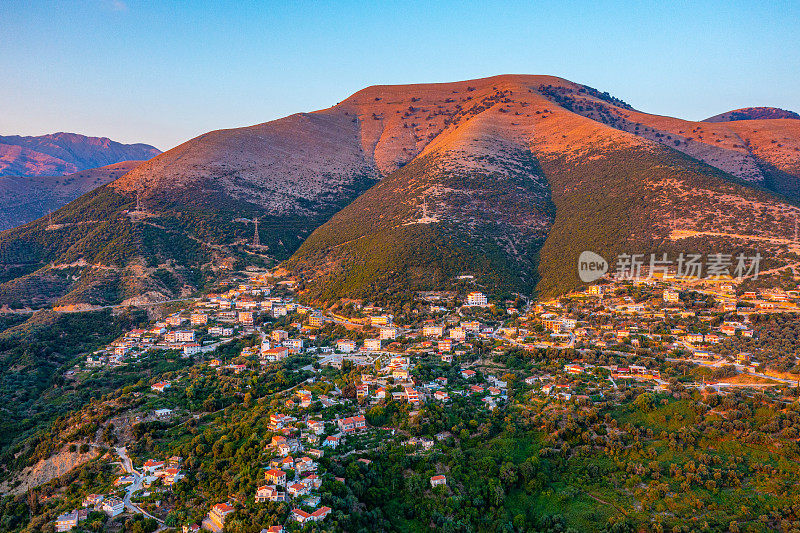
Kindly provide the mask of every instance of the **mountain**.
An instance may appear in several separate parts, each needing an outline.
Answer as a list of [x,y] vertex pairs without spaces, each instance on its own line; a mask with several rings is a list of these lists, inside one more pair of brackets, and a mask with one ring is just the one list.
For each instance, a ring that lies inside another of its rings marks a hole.
[[[800,120],[741,122],[735,126],[700,124],[642,113],[607,94],[560,79],[531,76],[500,76],[461,84],[406,86],[406,103],[415,94],[431,94],[416,101],[417,111],[406,118],[411,129],[427,123],[427,114],[454,99],[460,108],[446,119],[446,126],[410,164],[391,174],[314,232],[286,264],[287,270],[304,278],[313,298],[374,297],[386,288],[427,289],[442,288],[469,274],[484,288],[555,294],[577,286],[576,262],[581,250],[596,250],[610,259],[623,252],[668,252],[687,245],[710,250],[717,245],[709,233],[761,235],[778,232],[791,236],[793,205],[775,192],[797,195]],[[374,87],[353,97],[379,103],[380,94],[401,90],[396,87]],[[670,239],[675,223],[703,236],[678,242]],[[425,203],[430,220],[423,224],[420,212]],[[753,242],[735,241],[737,249]]]
[[161,153],[158,149],[146,144],[122,144],[106,138],[92,137],[71,133],[60,132],[41,136],[0,136],[0,176],[58,176],[132,160],[145,160]]
[[[209,277],[251,263],[270,266],[285,259],[284,270],[302,281],[310,297],[325,299],[460,285],[495,291],[559,293],[579,285],[575,266],[581,250],[594,250],[611,260],[621,252],[752,249],[755,245],[774,254],[787,252],[787,244],[773,236],[791,236],[800,188],[800,120],[790,118],[698,123],[644,113],[605,92],[551,76],[505,75],[464,82],[367,87],[332,107],[248,127],[209,132],[145,162],[113,182],[88,193],[53,214],[53,225],[42,219],[0,234],[0,305],[107,304],[138,298],[163,299],[193,292]],[[254,218],[258,218],[258,245],[253,245]]]
[[743,108],[730,111],[707,118],[703,122],[727,122],[745,120],[772,119],[800,119],[800,115],[794,112],[778,108],[768,107],[750,107],[748,108]]
[[54,211],[80,196],[125,174],[143,162],[140,161],[125,161],[102,167],[78,172],[64,176],[0,176],[0,231],[22,225]]

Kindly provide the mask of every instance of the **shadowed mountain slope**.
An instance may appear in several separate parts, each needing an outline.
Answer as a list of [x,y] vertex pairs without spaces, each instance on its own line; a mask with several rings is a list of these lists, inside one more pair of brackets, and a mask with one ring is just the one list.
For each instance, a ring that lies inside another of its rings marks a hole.
[[141,161],[126,161],[102,167],[81,171],[64,176],[0,176],[0,230],[12,228],[29,222],[56,210],[82,195],[123,175],[142,163]]

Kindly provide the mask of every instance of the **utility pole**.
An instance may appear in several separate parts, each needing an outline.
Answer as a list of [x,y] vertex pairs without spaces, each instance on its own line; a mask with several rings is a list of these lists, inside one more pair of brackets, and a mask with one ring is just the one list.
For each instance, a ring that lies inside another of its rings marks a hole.
[[52,228],[53,227],[52,214],[52,210],[49,210],[48,213],[48,228]]
[[260,246],[260,239],[258,229],[258,219],[257,217],[253,219],[255,230],[254,228],[253,246],[257,247]]

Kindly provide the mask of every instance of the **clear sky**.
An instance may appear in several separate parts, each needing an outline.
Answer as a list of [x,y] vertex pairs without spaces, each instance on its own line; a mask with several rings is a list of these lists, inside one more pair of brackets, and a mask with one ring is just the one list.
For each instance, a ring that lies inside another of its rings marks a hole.
[[0,96],[0,134],[37,135],[61,130],[107,137],[124,142],[147,142],[164,150],[209,130],[255,124],[297,112],[329,107],[367,85],[451,81],[508,73],[556,75],[609,92],[643,111],[697,120],[735,108],[765,105],[800,111],[800,1],[649,2],[645,1],[591,2],[541,1],[472,3],[464,1],[237,2],[105,0],[0,0]]

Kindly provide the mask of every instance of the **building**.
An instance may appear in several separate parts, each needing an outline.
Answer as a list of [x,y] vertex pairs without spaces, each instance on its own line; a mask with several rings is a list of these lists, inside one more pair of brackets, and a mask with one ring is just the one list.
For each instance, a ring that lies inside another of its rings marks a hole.
[[437,349],[441,352],[448,352],[452,351],[453,345],[453,339],[440,339],[437,344]]
[[436,325],[429,325],[423,327],[423,336],[428,337],[441,337],[444,332],[444,326]]
[[356,386],[356,391],[357,399],[361,399],[365,398],[369,396],[369,385],[363,383]]
[[190,316],[190,322],[192,326],[206,325],[208,321],[208,315],[204,313],[195,313]]
[[378,316],[370,316],[370,324],[373,326],[387,326],[392,324],[393,319],[393,315],[382,315]]
[[589,287],[587,291],[589,295],[596,296],[602,296],[604,288],[604,286],[602,285],[593,285]]
[[164,381],[153,384],[150,389],[156,392],[162,392],[167,389],[171,387],[171,384],[168,382],[162,382]]
[[279,343],[284,341],[288,339],[288,334],[286,331],[282,330],[274,330],[271,334],[271,338],[274,342]]
[[184,343],[195,342],[195,332],[192,330],[183,330],[174,332],[175,336],[175,342]]
[[234,511],[233,507],[226,503],[220,503],[215,505],[214,505],[208,515],[210,521],[221,529],[224,529],[224,524],[227,516]]
[[187,343],[183,345],[183,353],[188,356],[198,354],[201,350],[201,346],[196,343]]
[[337,350],[345,353],[350,353],[356,350],[356,342],[352,340],[346,339],[341,339],[337,341],[336,346]]
[[367,350],[376,351],[381,350],[381,343],[382,345],[381,339],[365,339],[364,344],[364,349]]
[[256,493],[255,500],[257,503],[261,503],[269,501],[272,502],[283,502],[287,501],[286,493],[277,490],[277,487],[273,485],[265,485],[258,488]]
[[146,461],[143,466],[143,470],[147,473],[154,473],[165,466],[165,461],[158,461],[153,459],[149,459],[151,460]]
[[364,415],[356,415],[358,416],[344,418],[337,420],[337,424],[340,430],[346,433],[366,428],[366,423]]
[[396,339],[397,335],[397,328],[393,327],[381,327],[379,330],[379,338],[382,340],[392,340]]
[[55,526],[56,532],[62,532],[69,531],[77,526],[79,521],[87,518],[89,510],[85,509],[75,510],[68,513],[65,513],[57,517]]
[[483,293],[475,291],[477,292],[472,292],[467,295],[467,306],[479,306],[483,307],[487,305],[488,301],[486,296]]
[[124,501],[114,497],[109,497],[104,500],[102,504],[102,510],[110,517],[114,517],[120,514],[124,511]]
[[446,476],[442,475],[437,475],[430,478],[430,483],[432,487],[434,487],[442,485],[446,485]]
[[291,511],[291,515],[293,519],[302,524],[308,522],[325,520],[324,519],[332,510],[328,507],[322,507],[311,513],[309,513],[298,508]]
[[324,324],[324,318],[322,315],[318,314],[313,314],[309,316],[309,325],[312,327],[322,327]]
[[679,294],[676,290],[666,289],[663,292],[663,301],[670,303],[677,303],[680,301]]
[[271,362],[275,362],[280,361],[288,357],[289,353],[289,349],[285,347],[279,347],[275,348],[272,348],[261,352],[261,358],[265,361]]
[[267,483],[273,483],[277,485],[285,486],[286,482],[286,473],[282,470],[274,468],[266,471],[265,474],[265,479]]

